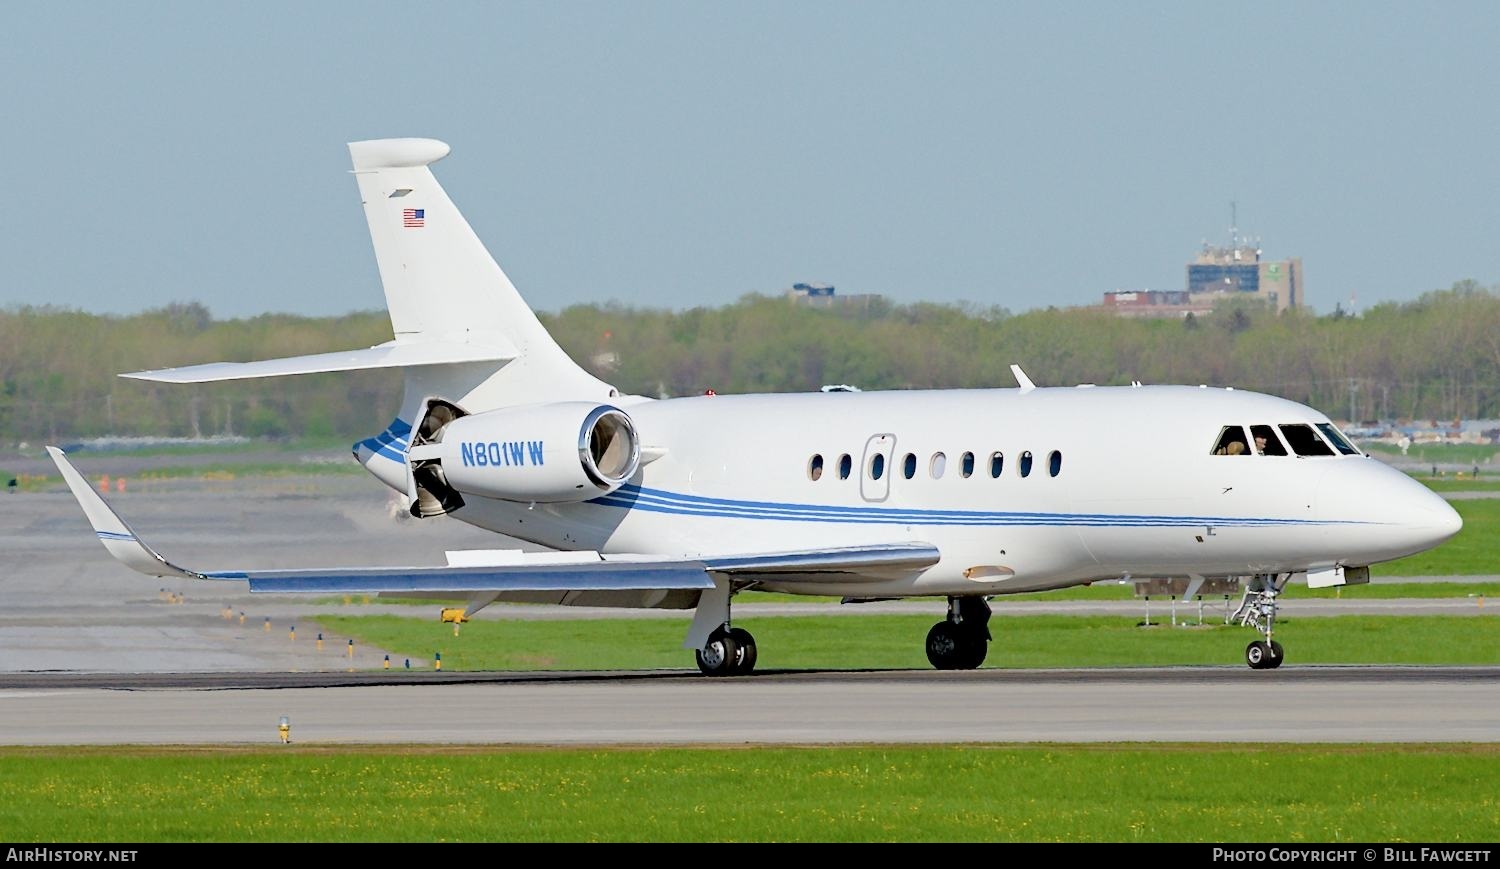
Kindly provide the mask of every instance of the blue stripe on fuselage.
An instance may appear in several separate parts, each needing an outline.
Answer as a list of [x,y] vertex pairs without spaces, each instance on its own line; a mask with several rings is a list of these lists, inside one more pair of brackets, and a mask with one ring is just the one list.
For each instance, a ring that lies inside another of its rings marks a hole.
[[363,447],[373,454],[400,463],[404,461],[412,425],[397,417],[380,435],[359,442],[355,448]]
[[1231,527],[1310,526],[1368,524],[1360,522],[1261,517],[1142,515],[1087,513],[1007,512],[936,510],[861,506],[817,505],[711,498],[627,485],[613,493],[591,500],[593,504],[667,514],[774,521],[794,521],[866,524],[1002,526],[1059,526],[1195,527],[1209,525]]

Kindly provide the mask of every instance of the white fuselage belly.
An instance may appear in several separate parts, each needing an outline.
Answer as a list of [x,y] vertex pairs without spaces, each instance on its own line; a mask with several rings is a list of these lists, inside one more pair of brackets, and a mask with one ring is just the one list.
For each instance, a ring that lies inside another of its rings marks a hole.
[[[1221,426],[1324,422],[1327,418],[1302,405],[1255,393],[1185,387],[1143,387],[714,396],[623,404],[647,445],[667,449],[622,490],[586,503],[529,505],[472,497],[453,516],[471,524],[561,549],[695,556],[814,549],[921,541],[938,547],[942,561],[913,578],[850,577],[847,581],[788,585],[787,591],[874,597],[1031,591],[1129,575],[1239,575],[1388,560],[1427,547],[1452,515],[1444,503],[1408,477],[1363,456],[1308,457],[1212,454]],[[881,479],[871,479],[872,452],[885,454]],[[1000,477],[990,475],[993,453],[1004,455]],[[809,479],[813,456],[822,457],[821,479]],[[963,476],[965,452],[974,453],[972,474]],[[1031,453],[1030,475],[1020,476],[1023,453]],[[852,473],[841,479],[841,457],[848,454]],[[1060,454],[1061,470],[1053,477],[1049,457]],[[906,477],[906,454],[914,455],[915,473]],[[932,475],[937,453],[942,453],[942,476]]]

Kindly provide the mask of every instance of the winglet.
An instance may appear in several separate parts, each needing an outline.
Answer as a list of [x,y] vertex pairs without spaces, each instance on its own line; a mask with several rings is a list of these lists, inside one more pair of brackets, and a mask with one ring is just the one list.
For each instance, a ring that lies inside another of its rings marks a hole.
[[150,576],[203,579],[203,575],[175,566],[138,538],[131,528],[119,517],[71,464],[61,449],[48,445],[47,450],[59,469],[65,481],[82,508],[100,540],[113,557],[132,569]]
[[1010,369],[1020,388],[1020,392],[1024,394],[1036,388],[1035,385],[1018,364],[1011,364]]

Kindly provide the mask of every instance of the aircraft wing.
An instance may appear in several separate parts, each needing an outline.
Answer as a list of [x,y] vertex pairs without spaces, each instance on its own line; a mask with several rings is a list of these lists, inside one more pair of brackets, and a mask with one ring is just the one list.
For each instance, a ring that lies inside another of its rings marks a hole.
[[774,578],[779,582],[877,578],[928,567],[939,559],[938,549],[926,543],[903,543],[818,550],[688,557],[600,554],[596,552],[526,553],[503,551],[466,553],[463,563],[440,566],[324,568],[292,570],[194,570],[173,564],[140,538],[75,469],[60,449],[48,446],[48,450],[105,548],[121,563],[146,575],[191,579],[248,581],[251,592],[430,594],[434,596],[468,596],[493,592],[513,592],[706,590],[716,587],[710,574],[724,574],[740,581]]

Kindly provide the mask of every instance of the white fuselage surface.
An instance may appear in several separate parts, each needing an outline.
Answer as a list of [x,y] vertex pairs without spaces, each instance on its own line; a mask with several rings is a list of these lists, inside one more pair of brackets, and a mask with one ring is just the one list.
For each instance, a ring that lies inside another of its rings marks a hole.
[[[1214,388],[1167,386],[818,393],[618,400],[658,458],[642,466],[638,481],[585,503],[529,505],[475,497],[451,515],[468,523],[556,548],[693,556],[915,542],[931,543],[943,553],[940,561],[914,578],[811,585],[801,580],[792,591],[855,596],[989,594],[1052,588],[1123,576],[1244,575],[1374,563],[1422,550],[1458,531],[1458,517],[1444,501],[1410,478],[1370,458],[1325,447],[1331,455],[1214,454],[1216,439],[1226,426],[1329,425],[1328,418],[1303,405],[1256,393]],[[398,492],[405,488],[404,441],[394,437],[383,451],[360,443],[355,455]],[[501,464],[492,473],[519,474],[528,469]]]

